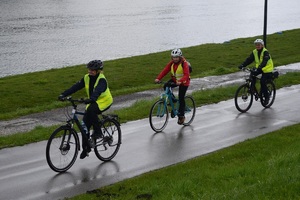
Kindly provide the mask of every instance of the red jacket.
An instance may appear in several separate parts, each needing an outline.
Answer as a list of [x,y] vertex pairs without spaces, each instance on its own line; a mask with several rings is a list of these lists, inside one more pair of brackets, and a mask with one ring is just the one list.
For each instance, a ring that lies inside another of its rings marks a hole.
[[[183,84],[181,85],[188,86],[190,85],[190,76],[188,64],[189,63],[185,62],[185,58],[182,58],[182,59],[179,63],[175,64],[174,62],[174,71],[175,73],[177,69],[179,64],[182,63],[183,71],[183,77],[179,80],[177,80]],[[173,63],[172,59],[165,67],[157,77],[157,79],[161,80],[161,79],[171,71],[171,67]],[[171,73],[171,76],[172,80],[176,83],[176,79]]]

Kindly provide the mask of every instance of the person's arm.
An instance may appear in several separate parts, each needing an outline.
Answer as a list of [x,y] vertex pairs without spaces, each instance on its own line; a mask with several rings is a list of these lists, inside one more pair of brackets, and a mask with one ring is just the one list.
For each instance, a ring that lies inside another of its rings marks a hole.
[[247,59],[239,66],[240,69],[245,67],[249,65],[250,64],[255,60],[254,55],[252,52]]
[[80,90],[85,87],[84,80],[84,78],[81,79],[81,80],[76,83],[68,89],[64,91],[61,95],[65,96],[65,97],[74,93],[78,91],[79,90]]
[[155,79],[160,81],[164,76],[168,74],[171,70],[172,61],[170,61],[161,72],[157,77],[157,78]]

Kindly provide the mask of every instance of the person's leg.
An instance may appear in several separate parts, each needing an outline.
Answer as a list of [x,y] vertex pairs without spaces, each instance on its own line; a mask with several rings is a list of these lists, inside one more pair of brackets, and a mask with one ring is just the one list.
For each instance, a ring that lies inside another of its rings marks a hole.
[[261,93],[267,102],[269,100],[269,96],[268,89],[266,83],[266,81],[272,77],[272,73],[263,73],[260,81],[261,87]]
[[186,92],[188,88],[188,86],[179,86],[179,95],[178,93],[179,99],[179,105],[178,120],[178,124],[182,124],[184,123],[184,119],[185,105],[185,98]]
[[102,113],[101,112],[99,109],[98,105],[95,101],[93,104],[92,102],[86,111],[86,121],[88,125],[87,126],[89,129],[92,125],[93,126],[94,132],[94,134],[99,135],[101,135],[101,128],[99,122],[98,114]]
[[[96,132],[101,133],[101,129],[99,123],[98,117],[98,113],[100,113],[97,103],[96,104],[95,102],[90,104],[85,113],[83,120],[87,127],[88,131],[90,130],[91,126],[93,126],[94,130],[95,134]],[[89,146],[87,138],[89,137],[89,133],[88,132],[88,137],[83,137],[82,135],[82,146],[83,150],[80,156],[81,159],[85,158],[91,150]]]

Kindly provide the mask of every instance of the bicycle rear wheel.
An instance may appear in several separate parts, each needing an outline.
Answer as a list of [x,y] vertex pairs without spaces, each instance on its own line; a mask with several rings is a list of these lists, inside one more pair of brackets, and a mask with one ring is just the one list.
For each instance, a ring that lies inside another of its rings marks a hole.
[[235,102],[235,106],[237,109],[238,110],[243,113],[248,111],[251,107],[253,102],[253,94],[252,94],[248,85],[249,84],[242,84],[237,90],[235,94],[235,99],[234,97]]
[[113,119],[109,118],[107,118],[102,122],[101,127],[103,136],[101,138],[95,139],[94,140],[95,146],[94,151],[97,157],[102,161],[109,161],[113,159],[116,155],[121,145],[121,131],[119,122]]
[[71,167],[74,163],[77,157],[78,153],[79,141],[78,136],[75,130],[68,126],[62,126],[60,127],[54,131],[48,140],[46,148],[46,156],[47,162],[49,166],[53,171],[58,172],[64,172],[71,168]]
[[160,99],[154,103],[150,110],[149,118],[149,122],[151,127],[155,132],[159,132],[163,131],[166,126],[167,125],[169,116],[168,109],[164,101]]
[[267,108],[271,107],[275,100],[276,94],[276,90],[274,82],[272,80],[268,80],[266,84],[267,86],[268,91],[269,99],[267,102],[264,97],[261,97],[261,105],[266,108]]
[[187,126],[191,124],[193,121],[195,116],[196,108],[194,100],[191,96],[186,96],[185,99],[185,123],[182,124],[186,126]]

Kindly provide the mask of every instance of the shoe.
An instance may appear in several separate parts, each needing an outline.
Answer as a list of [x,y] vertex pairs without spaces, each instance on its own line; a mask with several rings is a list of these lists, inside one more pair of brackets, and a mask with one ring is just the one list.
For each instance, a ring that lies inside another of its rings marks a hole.
[[185,117],[183,116],[179,116],[178,119],[178,124],[181,125],[184,123],[185,119]]
[[266,98],[264,101],[264,105],[268,105],[269,103],[269,98]]
[[80,159],[84,159],[84,158],[89,156],[89,153],[85,150],[84,149],[80,155]]
[[89,156],[89,152],[91,152],[91,148],[89,147],[87,147],[83,149],[80,155],[80,159],[84,159],[84,158]]

